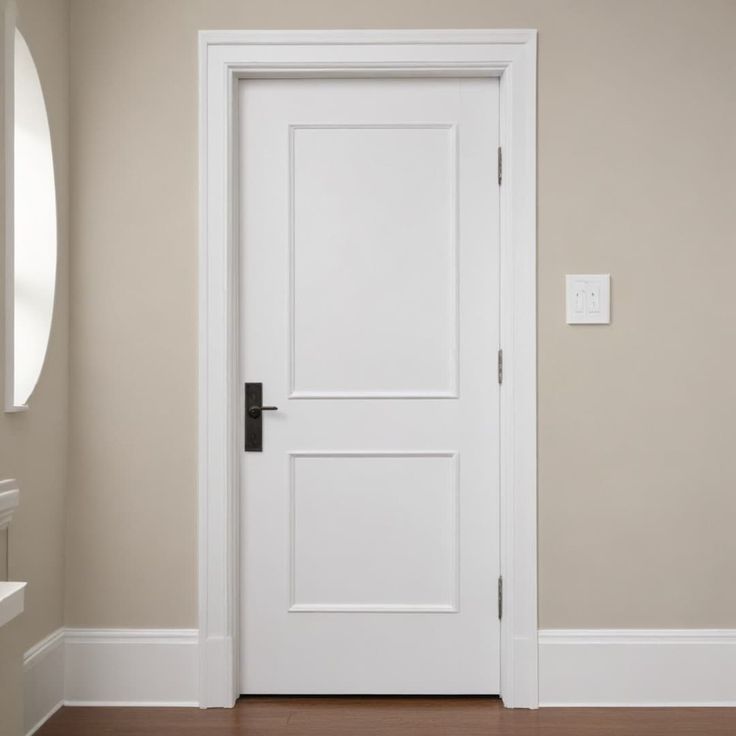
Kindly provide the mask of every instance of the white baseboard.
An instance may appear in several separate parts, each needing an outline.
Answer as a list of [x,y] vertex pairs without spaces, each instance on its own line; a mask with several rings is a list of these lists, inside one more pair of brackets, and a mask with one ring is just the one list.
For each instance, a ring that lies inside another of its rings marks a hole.
[[148,630],[134,629],[65,629],[65,705],[103,705],[198,706],[198,634],[197,630],[163,629]]
[[[540,706],[736,706],[736,630],[543,630],[539,632],[539,690]],[[26,652],[24,659],[24,719],[26,736],[35,732],[61,705],[198,706],[198,631],[187,629],[144,630],[138,629],[59,629]]]
[[736,706],[736,630],[689,629],[683,630],[560,630],[539,631],[539,678],[540,706]]
[[64,629],[60,628],[35,645],[25,653],[23,660],[24,733],[29,736],[34,733],[62,706],[64,699]]
[[198,631],[189,629],[142,630],[138,629],[67,629],[58,630],[28,650],[24,656],[24,729],[26,736],[30,736],[63,705],[128,706],[166,706],[193,707],[198,705]]

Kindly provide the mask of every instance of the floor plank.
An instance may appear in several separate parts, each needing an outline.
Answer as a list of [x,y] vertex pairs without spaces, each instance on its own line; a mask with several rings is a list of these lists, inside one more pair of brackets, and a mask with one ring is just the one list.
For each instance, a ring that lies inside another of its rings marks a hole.
[[477,697],[274,697],[243,697],[233,710],[203,710],[168,708],[112,708],[64,707],[37,732],[38,736],[193,736],[408,736],[722,736],[736,734],[736,708],[596,708],[548,708],[532,711],[504,709],[498,699]]

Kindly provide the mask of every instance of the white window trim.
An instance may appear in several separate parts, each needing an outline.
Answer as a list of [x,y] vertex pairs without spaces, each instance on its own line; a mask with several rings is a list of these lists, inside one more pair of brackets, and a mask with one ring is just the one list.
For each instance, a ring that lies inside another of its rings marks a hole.
[[504,155],[504,177],[501,189],[501,345],[504,355],[504,381],[501,392],[501,569],[504,581],[504,614],[501,627],[501,695],[506,706],[534,708],[538,705],[537,581],[536,382],[536,30],[415,30],[342,31],[204,31],[200,33],[200,98],[199,399],[199,578],[200,706],[231,707],[239,695],[238,654],[240,549],[238,411],[240,391],[237,378],[238,316],[237,252],[232,235],[235,207],[233,176],[233,107],[239,78],[398,76],[491,76],[500,78],[501,109],[501,139]]
[[14,398],[15,368],[15,263],[14,254],[15,248],[14,225],[14,92],[16,9],[14,2],[8,2],[2,19],[3,27],[3,59],[4,67],[2,96],[3,94],[4,190],[5,229],[4,233],[5,301],[5,358],[4,387],[4,410],[9,413],[27,410],[27,406],[16,405]]

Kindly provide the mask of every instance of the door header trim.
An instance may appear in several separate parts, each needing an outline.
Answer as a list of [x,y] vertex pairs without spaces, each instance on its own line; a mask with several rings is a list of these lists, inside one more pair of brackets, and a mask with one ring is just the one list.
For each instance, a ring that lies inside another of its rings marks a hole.
[[536,30],[509,30],[200,31],[199,38],[199,182],[198,487],[200,706],[231,707],[238,696],[239,556],[239,492],[237,430],[239,391],[237,365],[238,327],[238,256],[233,237],[235,204],[233,112],[238,78],[298,77],[492,76],[500,78],[500,137],[504,155],[504,180],[501,189],[501,346],[504,352],[504,379],[500,400],[501,476],[501,570],[504,582],[504,615],[501,627],[501,695],[507,707],[536,707],[538,703],[537,664],[537,563],[536,226]]

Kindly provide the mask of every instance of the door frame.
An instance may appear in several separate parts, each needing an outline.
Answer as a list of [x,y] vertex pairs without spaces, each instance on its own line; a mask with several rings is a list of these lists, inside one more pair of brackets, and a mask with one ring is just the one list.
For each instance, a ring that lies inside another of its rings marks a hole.
[[319,77],[487,76],[500,78],[500,137],[503,154],[503,181],[500,191],[500,333],[503,356],[503,382],[500,395],[500,558],[503,581],[503,617],[501,623],[501,695],[506,706],[533,708],[538,706],[537,583],[537,534],[536,253],[536,30],[332,30],[328,31],[201,31],[199,35],[199,162],[200,182],[198,336],[198,492],[199,698],[201,707],[231,707],[238,698],[240,545],[238,424],[240,416],[238,286],[238,250],[235,246],[236,199],[234,113],[239,78]]

